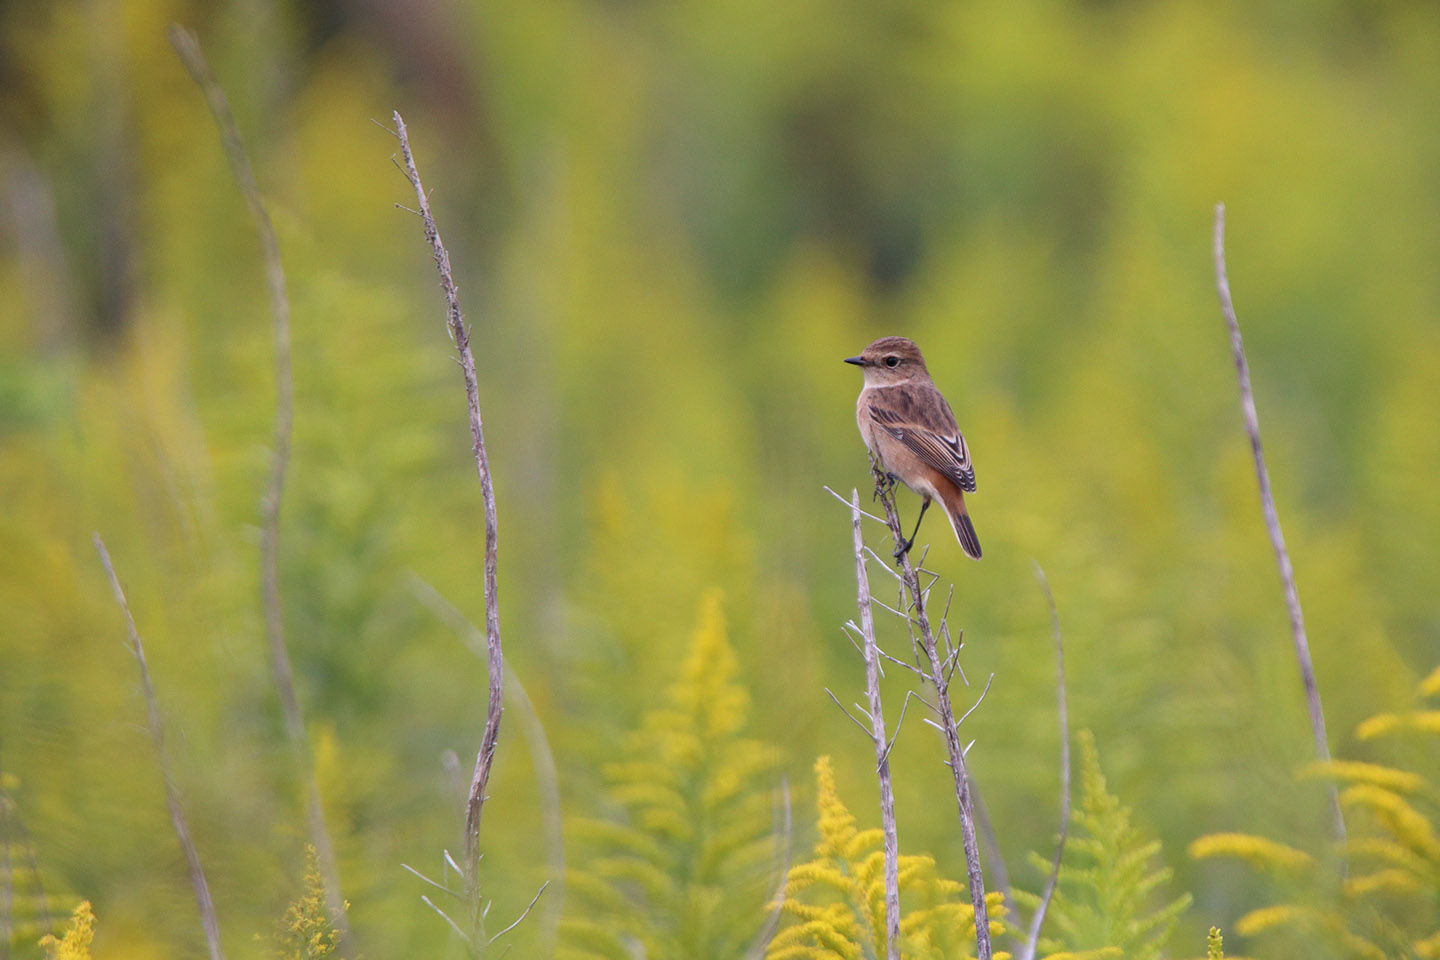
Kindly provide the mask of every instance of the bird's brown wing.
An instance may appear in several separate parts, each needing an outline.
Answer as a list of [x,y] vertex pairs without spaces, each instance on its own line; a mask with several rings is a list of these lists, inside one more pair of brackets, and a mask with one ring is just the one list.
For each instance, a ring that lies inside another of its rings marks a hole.
[[954,482],[961,490],[972,493],[976,491],[975,473],[967,445],[944,398],[932,386],[924,390],[892,388],[876,394],[871,401],[870,416],[880,429],[902,443],[924,462]]

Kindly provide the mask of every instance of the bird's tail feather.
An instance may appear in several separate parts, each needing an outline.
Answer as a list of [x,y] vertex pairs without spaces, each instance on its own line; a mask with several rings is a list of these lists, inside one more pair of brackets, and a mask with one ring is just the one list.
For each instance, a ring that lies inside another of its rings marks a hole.
[[950,519],[958,540],[967,556],[979,561],[982,556],[981,545],[965,504],[963,494],[957,490],[944,492],[942,496],[942,505]]

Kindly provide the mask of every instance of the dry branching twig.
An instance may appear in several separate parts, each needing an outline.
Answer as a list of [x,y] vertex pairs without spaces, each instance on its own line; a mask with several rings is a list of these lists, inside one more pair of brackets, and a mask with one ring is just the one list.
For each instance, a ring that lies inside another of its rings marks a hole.
[[229,166],[255,224],[260,242],[273,319],[276,407],[269,475],[262,502],[261,553],[265,628],[269,649],[272,674],[285,718],[288,736],[307,788],[307,813],[311,838],[325,883],[327,904],[350,954],[348,922],[334,849],[326,821],[285,638],[278,569],[279,517],[290,455],[294,402],[290,339],[290,305],[276,236],[224,91],[214,79],[195,34],[173,23],[169,30],[169,41],[206,99],[215,122]]
[[123,590],[106,547],[97,531],[93,536],[93,542],[111,586],[114,597],[124,616],[131,651],[138,663],[143,696],[146,701],[148,728],[154,746],[172,824],[185,857],[206,938],[210,960],[223,960],[224,956],[219,933],[217,916],[206,878],[195,847],[173,777],[170,761],[164,740],[163,723],[145,655],[143,644]]
[[[1252,451],[1264,519],[1276,560],[1284,591],[1296,656],[1305,690],[1317,755],[1322,764],[1331,760],[1320,694],[1315,676],[1292,564],[1284,539],[1263,452],[1249,370],[1238,321],[1231,296],[1225,257],[1224,203],[1215,208],[1213,254],[1219,300],[1228,326],[1239,385],[1242,412]],[[1334,840],[1342,849],[1347,835],[1336,783],[1328,780]]]
[[[917,566],[906,551],[898,560],[902,583],[903,614],[928,668],[927,680],[935,690],[936,702],[934,706],[940,722],[925,721],[940,730],[946,744],[947,764],[951,768],[958,809],[977,939],[977,960],[991,960],[993,955],[983,880],[965,754],[969,747],[962,747],[949,693],[950,680],[937,641],[937,634],[950,646],[948,628],[943,617],[938,632],[932,628],[927,609],[928,586],[922,586],[919,573],[924,569],[924,555]],[[876,495],[884,507],[891,536],[897,544],[906,540],[895,505],[893,486],[883,470],[871,459]],[[953,659],[959,648],[947,652],[947,657]]]
[[1067,698],[1062,635],[1055,601],[1043,569],[1036,562],[1035,571],[1048,603],[1056,653],[1058,718],[1060,738],[1060,822],[1057,846],[1052,863],[1052,868],[1038,906],[1030,924],[1027,937],[1016,960],[1034,960],[1043,923],[1057,884],[1070,822],[1071,765],[1069,739]]
[[489,700],[485,726],[467,800],[465,826],[465,877],[473,911],[479,911],[478,861],[480,820],[498,736],[502,710],[504,668],[499,627],[497,572],[498,527],[491,475],[484,440],[474,359],[469,342],[469,330],[461,311],[448,253],[439,235],[414,159],[403,118],[397,111],[392,113],[403,162],[403,171],[414,190],[426,240],[430,245],[447,305],[447,325],[461,362],[466,392],[472,448],[483,499],[485,522],[484,584],[486,612],[486,639]]
[[863,540],[858,492],[852,489],[851,501],[853,538],[857,581],[857,601],[860,617],[860,631],[864,640],[864,655],[871,730],[876,757],[880,794],[885,876],[886,920],[886,947],[888,960],[900,960],[900,918],[897,833],[887,737],[879,685],[880,671]]

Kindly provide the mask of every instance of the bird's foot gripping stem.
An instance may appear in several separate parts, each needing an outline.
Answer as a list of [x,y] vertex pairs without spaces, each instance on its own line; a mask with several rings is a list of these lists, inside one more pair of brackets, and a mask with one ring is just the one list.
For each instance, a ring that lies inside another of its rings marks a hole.
[[898,478],[894,473],[877,470],[874,471],[875,485],[872,495],[872,503],[880,496],[893,493],[898,483]]

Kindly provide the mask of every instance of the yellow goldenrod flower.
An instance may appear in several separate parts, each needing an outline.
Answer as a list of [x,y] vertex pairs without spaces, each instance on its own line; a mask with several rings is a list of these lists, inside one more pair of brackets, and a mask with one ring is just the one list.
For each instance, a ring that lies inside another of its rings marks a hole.
[[[884,955],[885,910],[883,832],[875,829],[861,829],[838,795],[831,759],[822,756],[816,763],[818,833],[814,860],[792,866],[787,876],[786,897],[780,908],[791,922],[770,941],[765,960],[847,960]],[[898,866],[902,903],[908,908],[900,920],[902,956],[916,960],[967,960],[975,951],[974,913],[966,886],[938,875],[933,858],[925,855],[901,855]],[[1003,894],[987,893],[993,938],[1003,934]],[[996,952],[996,960],[1004,960],[1009,955]]]
[[1413,946],[1414,954],[1423,960],[1440,960],[1440,931],[1433,935],[1416,942]]
[[1394,792],[1368,784],[1358,784],[1343,791],[1339,797],[1343,805],[1368,809],[1377,817],[1398,841],[1428,859],[1440,861],[1440,841],[1436,837],[1435,828],[1427,818]]
[[95,917],[89,901],[84,901],[77,906],[73,912],[70,927],[59,940],[51,934],[41,939],[40,945],[46,952],[47,960],[91,960],[90,947],[94,934]]
[[1433,696],[1440,692],[1440,666],[1438,666],[1419,684],[1419,692],[1422,697],[1426,697]]
[[1312,919],[1309,911],[1294,905],[1275,905],[1254,910],[1244,915],[1236,922],[1235,929],[1242,936],[1251,936],[1278,927],[1308,922]]
[[[1299,773],[1300,779],[1329,779],[1348,784],[1338,798],[1349,813],[1343,852],[1353,872],[1330,884],[1309,855],[1261,837],[1231,833],[1198,838],[1190,847],[1192,856],[1236,855],[1264,866],[1282,865],[1310,868],[1312,889],[1303,901],[1256,909],[1241,919],[1235,929],[1246,936],[1287,927],[1304,939],[1338,948],[1341,954],[1359,960],[1380,960],[1401,955],[1440,960],[1440,934],[1433,933],[1434,911],[1414,908],[1429,903],[1440,870],[1440,824],[1435,820],[1436,780],[1410,770],[1369,762],[1334,760],[1306,765]],[[1358,739],[1369,740],[1397,733],[1440,733],[1440,709],[1376,714],[1357,726]],[[1420,685],[1421,696],[1440,694],[1440,672],[1437,668]]]
[[1348,842],[1346,848],[1352,860],[1376,859],[1417,874],[1422,873],[1427,869],[1426,861],[1410,850],[1389,838],[1371,837],[1373,838],[1353,839]]
[[1301,870],[1313,866],[1315,862],[1311,855],[1303,851],[1261,836],[1237,833],[1221,833],[1202,836],[1191,843],[1187,851],[1192,858],[1199,859],[1227,856],[1246,860],[1258,866],[1282,868],[1288,870]]
[[1300,780],[1319,779],[1334,779],[1357,783],[1366,783],[1403,793],[1412,793],[1426,788],[1426,780],[1421,776],[1411,772],[1377,764],[1353,761],[1332,760],[1312,762],[1301,769],[1299,776]]
[[1392,868],[1365,875],[1348,877],[1343,884],[1343,890],[1346,896],[1356,898],[1380,892],[1419,892],[1422,888],[1416,876],[1406,871]]
[[327,905],[323,880],[319,869],[317,853],[313,845],[307,845],[307,860],[303,891],[289,906],[276,928],[275,938],[278,957],[282,960],[322,960],[335,954],[338,947],[339,936]]
[[1367,740],[1397,732],[1406,731],[1426,733],[1440,733],[1440,709],[1439,710],[1415,711],[1406,714],[1384,713],[1369,718],[1356,727],[1356,737],[1361,740]]

